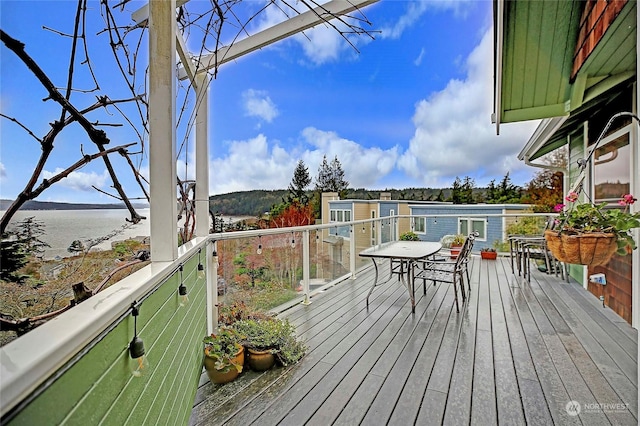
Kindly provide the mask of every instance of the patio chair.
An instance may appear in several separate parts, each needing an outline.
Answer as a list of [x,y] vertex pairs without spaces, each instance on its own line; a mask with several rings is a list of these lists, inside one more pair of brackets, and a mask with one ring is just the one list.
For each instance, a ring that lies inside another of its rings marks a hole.
[[523,261],[523,276],[530,283],[531,271],[531,264],[537,260],[541,260],[544,261],[544,272],[548,274],[554,273],[557,278],[560,275],[562,279],[565,279],[565,272],[561,261],[555,258],[551,251],[548,248],[546,240],[543,238],[536,238],[522,243],[522,247],[523,253],[522,257]]
[[[517,266],[519,276],[526,272],[524,263],[527,252],[527,247],[529,247],[535,252],[534,247],[537,247],[537,243],[544,243],[544,231],[548,229],[552,230],[555,226],[555,221],[553,217],[548,217],[542,234],[512,234],[507,237],[510,248],[510,262],[513,275]],[[533,255],[536,257],[537,253]]]
[[459,285],[463,303],[466,299],[466,293],[464,287],[464,281],[466,277],[469,292],[471,291],[470,282],[470,277],[468,269],[468,264],[473,244],[479,234],[477,231],[471,233],[465,240],[459,255],[453,260],[445,260],[429,259],[417,263],[414,279],[421,279],[423,282],[423,290],[426,295],[426,281],[432,281],[434,286],[438,282],[453,284],[456,310],[459,313],[458,287]]

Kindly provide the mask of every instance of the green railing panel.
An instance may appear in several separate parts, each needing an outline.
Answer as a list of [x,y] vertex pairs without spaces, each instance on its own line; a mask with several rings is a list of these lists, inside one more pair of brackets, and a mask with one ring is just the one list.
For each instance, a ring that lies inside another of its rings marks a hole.
[[183,277],[189,291],[189,304],[185,307],[180,307],[177,293],[181,274],[177,271],[139,305],[140,313],[137,319],[138,335],[144,340],[146,352],[150,363],[150,375],[140,378],[134,378],[129,371],[128,345],[133,336],[134,322],[131,314],[118,324],[81,358],[10,421],[10,425],[61,424],[133,424],[137,425],[156,423],[187,424],[202,368],[202,339],[206,333],[206,281],[197,279],[198,257],[194,256],[184,264]]

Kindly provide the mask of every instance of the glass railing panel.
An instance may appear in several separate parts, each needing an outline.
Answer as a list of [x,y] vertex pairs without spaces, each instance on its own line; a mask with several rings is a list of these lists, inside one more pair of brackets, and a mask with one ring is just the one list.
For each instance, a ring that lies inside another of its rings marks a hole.
[[264,235],[253,237],[217,241],[218,267],[218,302],[224,312],[225,307],[245,305],[249,312],[267,312],[300,296],[300,282],[302,278],[302,255],[301,232],[289,232],[275,235]]

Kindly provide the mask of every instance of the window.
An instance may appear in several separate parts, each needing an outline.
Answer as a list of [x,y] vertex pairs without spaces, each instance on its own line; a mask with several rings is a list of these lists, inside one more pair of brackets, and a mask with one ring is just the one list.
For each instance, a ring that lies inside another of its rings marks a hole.
[[[341,209],[330,209],[330,222],[351,222],[351,210]],[[330,235],[340,236],[346,239],[350,238],[349,226],[336,226],[338,227],[328,229]]]
[[464,218],[459,218],[458,225],[458,229],[459,233],[465,235],[469,235],[471,232],[476,231],[479,233],[477,240],[482,241],[486,241],[487,236],[486,233],[486,219]]
[[337,209],[333,210],[334,209],[330,210],[330,222],[350,222],[351,220],[351,210],[339,210]]
[[630,193],[631,167],[630,162],[632,157],[628,130],[623,129],[624,133],[617,132],[612,135],[609,141],[597,148],[593,156],[593,178],[595,201],[596,204],[604,202],[615,204],[619,200],[621,195]]
[[417,217],[413,218],[413,230],[414,232],[423,234],[426,233],[426,218],[422,217]]

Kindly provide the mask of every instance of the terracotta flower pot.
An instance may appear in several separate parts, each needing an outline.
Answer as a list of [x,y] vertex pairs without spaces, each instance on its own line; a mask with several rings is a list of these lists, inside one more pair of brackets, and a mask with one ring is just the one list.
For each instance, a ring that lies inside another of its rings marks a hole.
[[493,260],[497,259],[497,254],[499,253],[495,252],[481,251],[481,258],[484,259]]
[[451,245],[450,248],[450,257],[453,258],[457,258],[461,250],[462,246],[460,245]]
[[[212,383],[221,384],[230,382],[236,379],[240,373],[234,365],[230,365],[221,370],[216,369],[215,366],[216,359],[205,354],[204,361],[205,369],[209,378]],[[238,351],[232,361],[236,365],[243,366],[245,356],[244,351],[244,347],[238,344]]]
[[248,351],[248,363],[251,369],[255,371],[265,371],[273,367],[275,363],[275,356],[269,351],[261,351],[249,348]]

